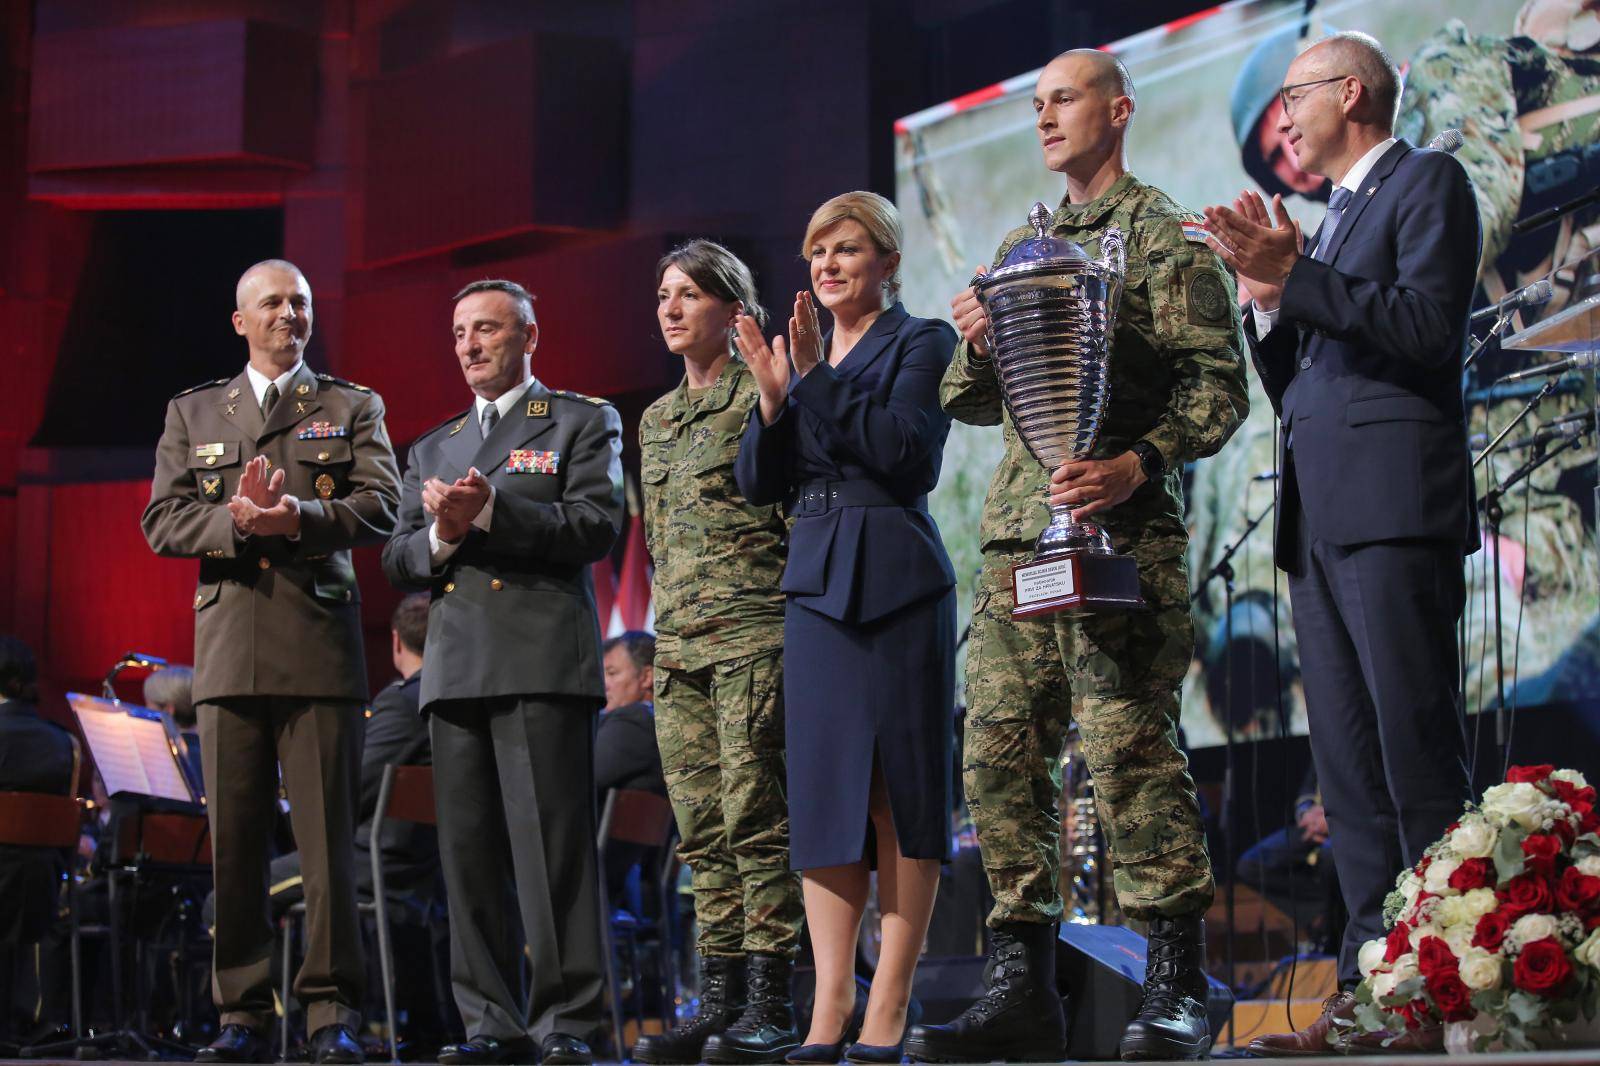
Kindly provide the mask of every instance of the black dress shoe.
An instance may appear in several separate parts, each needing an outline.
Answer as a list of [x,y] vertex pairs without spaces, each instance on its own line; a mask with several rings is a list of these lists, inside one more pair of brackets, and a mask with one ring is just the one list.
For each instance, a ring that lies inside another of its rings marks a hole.
[[839,1041],[831,1043],[812,1043],[803,1045],[789,1052],[785,1057],[784,1062],[794,1064],[838,1064],[842,1059],[847,1040],[842,1037]]
[[540,1045],[540,1058],[544,1066],[590,1066],[594,1061],[594,1056],[588,1045],[576,1037],[564,1033],[554,1032],[543,1038]]
[[350,1026],[335,1023],[321,1027],[312,1035],[309,1048],[309,1059],[314,1064],[360,1064],[365,1062],[364,1053]]
[[443,1066],[494,1066],[498,1064],[533,1064],[538,1062],[538,1048],[531,1039],[524,1038],[501,1040],[491,1037],[475,1037],[461,1043],[443,1046],[438,1053],[438,1062]]
[[201,1063],[264,1063],[274,1061],[267,1039],[260,1031],[241,1024],[226,1024],[214,1042],[196,1052],[195,1061]]

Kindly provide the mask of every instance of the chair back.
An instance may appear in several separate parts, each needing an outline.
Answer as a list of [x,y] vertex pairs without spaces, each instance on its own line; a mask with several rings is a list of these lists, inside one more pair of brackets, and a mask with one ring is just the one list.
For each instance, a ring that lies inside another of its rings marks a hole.
[[0,844],[18,846],[77,849],[84,810],[74,796],[26,792],[0,792]]
[[[435,801],[433,768],[429,766],[391,764],[385,768],[385,777],[393,779],[385,782],[388,788],[386,803],[380,804],[380,818],[394,819],[432,826],[437,824]],[[384,789],[380,785],[380,796]]]
[[675,828],[673,811],[669,799],[651,792],[634,789],[613,789],[608,792],[599,832],[599,842],[602,847],[609,842],[627,843],[649,847],[665,848],[670,841]]

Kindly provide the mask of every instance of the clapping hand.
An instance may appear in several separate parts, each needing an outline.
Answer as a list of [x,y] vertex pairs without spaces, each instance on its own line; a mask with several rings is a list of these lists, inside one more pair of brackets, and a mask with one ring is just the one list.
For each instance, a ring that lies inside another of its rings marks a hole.
[[456,542],[464,537],[490,497],[490,486],[482,474],[474,467],[469,469],[467,475],[448,484],[436,477],[428,479],[422,486],[422,501],[425,512],[435,518],[437,535],[441,541]]
[[801,379],[823,360],[821,333],[816,307],[812,295],[808,290],[796,293],[792,317],[789,321],[789,346],[795,371]]
[[246,536],[292,535],[298,533],[300,528],[299,499],[281,491],[286,475],[282,467],[267,475],[268,461],[265,456],[256,456],[246,464],[235,493],[227,505],[235,526],[240,534]]
[[775,337],[770,347],[761,334],[759,326],[752,317],[741,313],[735,319],[735,344],[756,380],[760,394],[760,411],[763,422],[770,425],[781,413],[786,401],[790,372],[787,346],[782,336]]
[[1204,215],[1211,235],[1206,242],[1247,285],[1257,306],[1265,312],[1278,307],[1287,277],[1301,255],[1303,237],[1298,223],[1292,220],[1284,207],[1281,195],[1274,195],[1271,215],[1259,192],[1245,189],[1235,201],[1232,209],[1221,205],[1205,208]]

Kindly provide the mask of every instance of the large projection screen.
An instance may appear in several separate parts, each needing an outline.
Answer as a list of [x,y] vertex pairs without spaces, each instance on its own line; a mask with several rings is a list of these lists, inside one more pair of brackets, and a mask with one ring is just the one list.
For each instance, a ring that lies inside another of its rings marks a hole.
[[[1270,132],[1273,91],[1297,50],[1331,30],[1359,29],[1380,38],[1407,75],[1398,132],[1421,145],[1445,128],[1461,128],[1467,143],[1457,155],[1475,182],[1486,236],[1478,299],[1486,303],[1540,276],[1553,276],[1557,299],[1522,320],[1524,326],[1596,291],[1600,210],[1593,207],[1522,238],[1510,234],[1513,222],[1600,183],[1600,26],[1593,11],[1551,16],[1561,5],[1489,0],[1351,0],[1317,3],[1240,0],[1106,46],[1128,64],[1139,98],[1127,145],[1131,169],[1191,208],[1230,201],[1245,187],[1287,192],[1288,211],[1310,232],[1323,215],[1326,191],[1297,169]],[[1492,582],[1499,582],[1508,694],[1520,706],[1600,696],[1600,628],[1595,531],[1593,439],[1543,468],[1506,499],[1498,572],[1491,575],[1488,551],[1466,560],[1469,602],[1461,633],[1468,712],[1495,705]],[[1053,206],[1063,197],[1064,180],[1042,168],[1030,104],[1035,70],[897,122],[897,198],[906,227],[904,300],[912,314],[948,318],[948,303],[1037,199]],[[1195,604],[1196,654],[1184,686],[1184,729],[1190,746],[1220,744],[1230,720],[1241,740],[1276,734],[1279,687],[1293,732],[1305,732],[1305,721],[1287,589],[1271,565],[1270,516],[1236,554],[1231,656],[1220,581],[1208,584]],[[1186,472],[1191,583],[1197,582],[1272,498],[1274,418],[1252,370],[1250,419],[1219,455]],[[963,626],[980,562],[977,531],[986,485],[1001,451],[999,430],[955,425],[932,506],[962,581]],[[1492,352],[1464,377],[1472,433],[1491,435],[1512,418],[1539,384],[1484,391],[1495,377],[1547,356]],[[1532,424],[1591,408],[1592,382],[1575,372],[1542,404]],[[1503,479],[1528,455],[1520,450],[1491,457],[1488,473]]]

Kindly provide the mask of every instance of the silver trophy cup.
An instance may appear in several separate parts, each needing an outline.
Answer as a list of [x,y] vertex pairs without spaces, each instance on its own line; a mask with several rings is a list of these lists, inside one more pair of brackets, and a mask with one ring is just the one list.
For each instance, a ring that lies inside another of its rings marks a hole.
[[[1101,237],[1101,257],[1094,261],[1079,244],[1048,235],[1050,211],[1037,202],[1028,215],[1036,236],[1019,242],[993,271],[974,277],[973,288],[988,317],[988,343],[1013,425],[1028,450],[1047,471],[1092,453],[1108,400],[1110,348],[1125,270],[1125,249],[1121,230],[1113,224]],[[1051,506],[1049,523],[1037,540],[1034,560],[1014,568],[1015,615],[1143,606],[1133,558],[1115,554],[1106,531],[1091,522],[1074,522],[1068,506]]]

